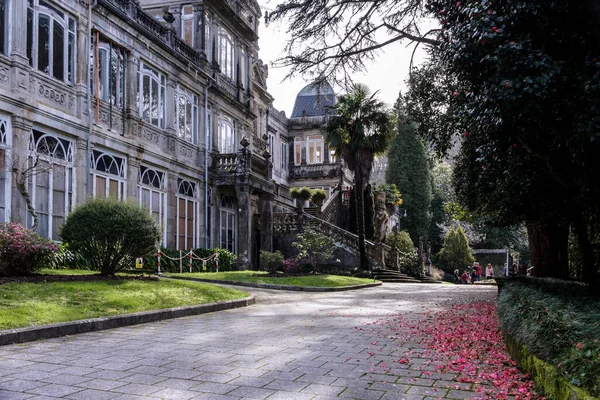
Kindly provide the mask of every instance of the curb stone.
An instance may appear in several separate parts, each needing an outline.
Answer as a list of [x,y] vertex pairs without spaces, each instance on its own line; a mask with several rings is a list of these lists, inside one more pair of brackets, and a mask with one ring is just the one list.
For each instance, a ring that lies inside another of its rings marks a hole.
[[334,292],[354,290],[367,288],[381,286],[383,282],[377,282],[365,284],[339,287],[307,287],[258,283],[254,283],[233,281],[197,278],[188,277],[166,276],[162,276],[161,278],[185,280],[209,283],[228,284],[226,285],[251,287],[267,289],[282,290],[295,291],[318,292]]
[[242,299],[223,301],[214,303],[157,310],[103,317],[30,327],[0,331],[0,346],[4,345],[27,342],[76,334],[110,329],[164,320],[243,307],[255,304],[255,297],[251,296]]

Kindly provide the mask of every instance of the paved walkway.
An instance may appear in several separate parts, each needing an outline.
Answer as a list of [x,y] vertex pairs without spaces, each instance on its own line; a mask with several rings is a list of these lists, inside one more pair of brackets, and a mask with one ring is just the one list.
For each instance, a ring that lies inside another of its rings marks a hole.
[[397,345],[392,347],[393,337],[377,339],[377,351],[373,354],[373,333],[366,327],[376,319],[399,313],[406,318],[419,311],[470,300],[487,300],[496,298],[496,286],[405,284],[385,284],[381,287],[345,292],[321,293],[286,292],[247,288],[257,296],[257,303],[249,307],[166,321],[17,345],[0,347],[0,400],[28,399],[32,400],[60,398],[82,400],[107,399],[263,399],[276,400],[352,398],[364,400],[377,399],[460,399],[477,397],[474,391],[445,388],[453,377],[429,372],[424,376],[420,368],[392,369],[386,374],[373,372],[373,367],[400,357]]

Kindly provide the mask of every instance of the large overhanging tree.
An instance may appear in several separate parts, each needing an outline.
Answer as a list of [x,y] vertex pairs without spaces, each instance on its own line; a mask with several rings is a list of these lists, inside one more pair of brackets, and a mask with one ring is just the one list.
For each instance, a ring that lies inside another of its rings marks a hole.
[[589,236],[597,228],[600,209],[600,96],[600,31],[597,11],[590,3],[570,1],[485,1],[443,1],[431,3],[431,10],[443,26],[441,44],[431,50],[429,63],[413,74],[409,99],[412,114],[420,123],[420,130],[430,138],[440,152],[447,151],[457,134],[461,139],[461,149],[455,165],[454,181],[459,200],[471,210],[492,217],[499,223],[510,224],[520,221],[527,222],[532,259],[537,274],[560,277],[567,276],[567,238],[569,226],[575,230],[583,261],[582,280],[592,284],[598,282],[598,265]]
[[376,93],[372,94],[367,86],[360,84],[354,84],[348,94],[340,96],[335,106],[332,107],[332,115],[324,129],[325,141],[345,163],[350,171],[354,173],[357,217],[357,231],[359,242],[360,263],[361,269],[366,270],[369,266],[365,245],[364,189],[369,182],[375,156],[382,154],[386,151],[393,137],[394,133],[392,118],[385,108],[384,104],[376,99]]
[[286,56],[277,61],[275,65],[291,67],[289,76],[298,73],[310,76],[326,77],[332,81],[338,81],[349,77],[351,73],[364,70],[367,63],[375,59],[382,48],[390,44],[404,40],[431,45],[440,44],[435,34],[440,30],[434,29],[425,31],[419,28],[419,22],[427,16],[426,0],[361,0],[349,1],[327,0],[282,0],[267,17],[267,21],[276,21],[285,20],[289,28],[287,32],[290,38],[285,49]]
[[[291,74],[298,73],[339,77],[365,68],[365,60],[372,60],[381,48],[400,39],[427,44],[432,53],[429,65],[414,74],[413,88],[425,95],[412,101],[417,105],[411,114],[421,111],[420,126],[441,153],[450,148],[457,135],[465,142],[459,159],[455,182],[459,187],[459,198],[473,209],[499,223],[508,224],[525,221],[528,225],[532,258],[538,275],[566,276],[567,272],[567,236],[569,226],[576,232],[583,265],[582,279],[591,283],[598,280],[598,249],[592,246],[590,237],[598,237],[600,206],[598,142],[600,138],[600,69],[598,65],[600,5],[591,0],[574,1],[560,0],[536,1],[467,0],[437,1],[411,0],[359,0],[350,2],[330,0],[283,0],[270,16],[271,20],[288,20],[290,40],[280,64],[291,66]],[[441,25],[441,30],[420,32],[417,25],[423,17],[435,17]]]

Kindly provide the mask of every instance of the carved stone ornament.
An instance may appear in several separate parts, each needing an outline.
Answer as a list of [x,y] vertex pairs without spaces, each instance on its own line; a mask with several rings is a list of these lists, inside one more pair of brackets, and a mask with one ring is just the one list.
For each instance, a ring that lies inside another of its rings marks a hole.
[[55,89],[50,87],[45,86],[43,83],[39,83],[38,90],[38,94],[43,97],[63,106],[67,105],[66,104],[67,98],[66,94]]
[[0,68],[0,81],[3,82],[8,82],[9,78],[9,70],[7,67],[3,66],[1,67]]
[[150,142],[157,144],[157,145],[160,144],[160,139],[161,139],[159,134],[153,131],[146,129],[145,128],[142,132],[142,138],[147,141]]
[[186,157],[191,158],[193,157],[193,151],[190,147],[182,145],[180,145],[179,148],[179,154]]

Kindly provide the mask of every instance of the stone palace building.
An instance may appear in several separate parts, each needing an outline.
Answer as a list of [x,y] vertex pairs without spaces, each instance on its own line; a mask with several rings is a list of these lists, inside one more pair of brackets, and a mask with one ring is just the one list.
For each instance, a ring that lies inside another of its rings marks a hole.
[[317,214],[335,224],[343,200],[338,189],[351,185],[346,172],[324,143],[320,128],[325,120],[326,106],[335,103],[335,93],[327,83],[309,84],[298,94],[291,118],[271,107],[273,100],[267,89],[268,69],[259,58],[258,33],[261,11],[256,0],[0,0],[0,222],[10,221],[33,227],[35,214],[37,232],[58,241],[59,228],[72,208],[90,198],[112,197],[138,203],[160,223],[163,247],[178,249],[221,247],[238,254],[241,269],[257,264],[259,249],[272,250],[276,216],[295,211],[289,189],[297,185],[325,189],[331,196]]

